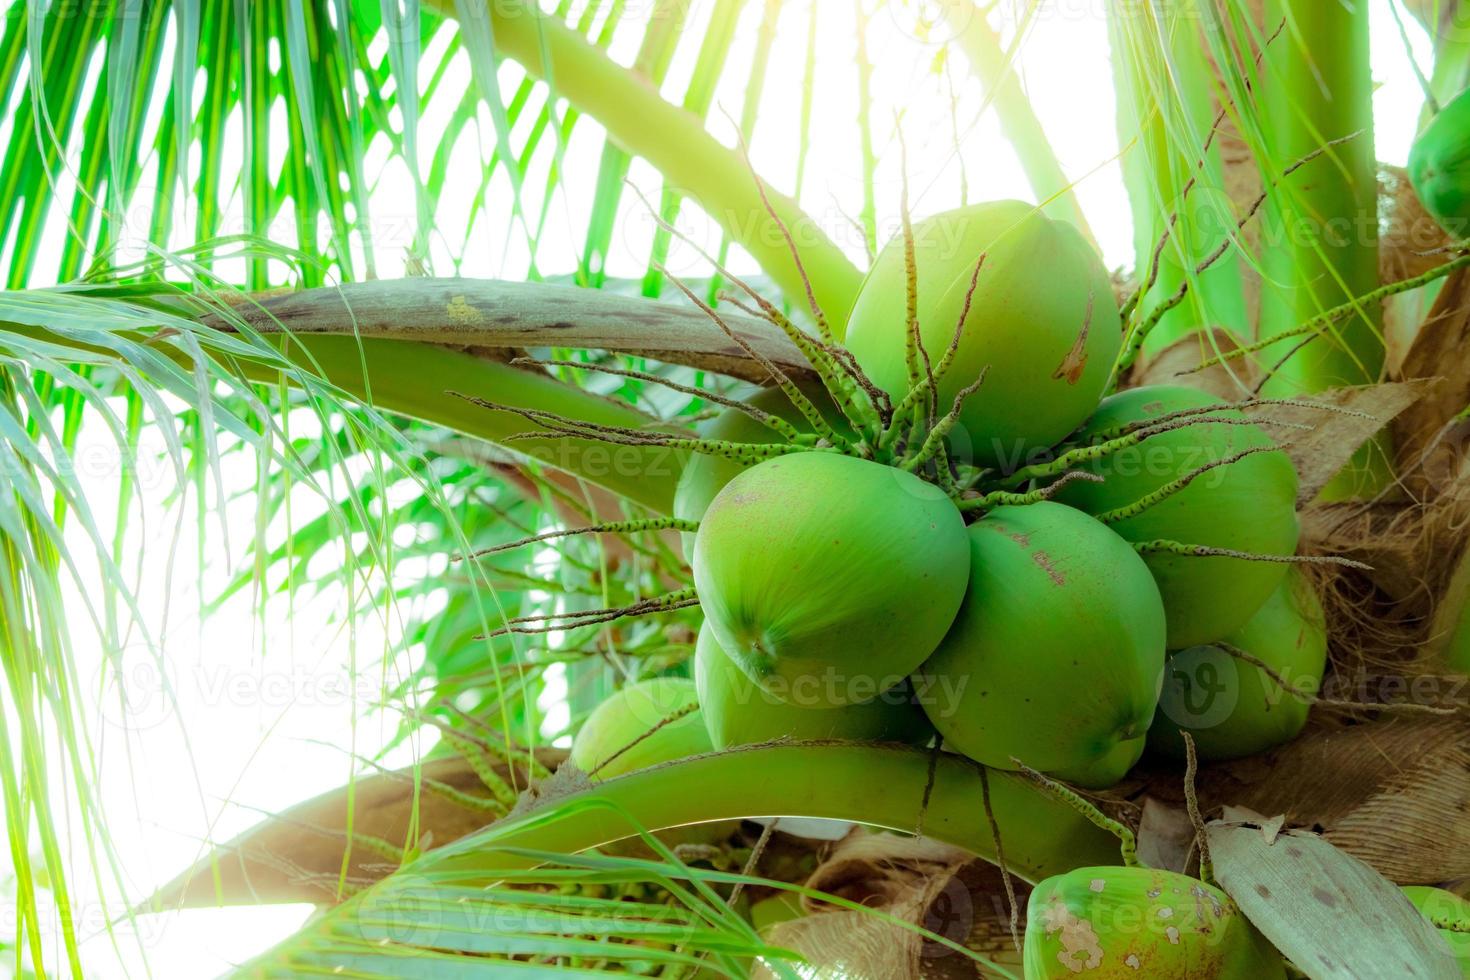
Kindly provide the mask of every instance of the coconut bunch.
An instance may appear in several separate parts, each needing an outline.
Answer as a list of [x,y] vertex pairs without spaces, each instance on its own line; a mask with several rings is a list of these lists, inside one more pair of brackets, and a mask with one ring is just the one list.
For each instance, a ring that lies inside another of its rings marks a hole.
[[[1205,757],[1250,754],[1296,734],[1326,662],[1320,609],[1297,565],[1296,475],[1271,430],[1267,401],[1235,406],[1191,388],[1154,386],[1109,394],[1126,341],[1106,269],[1081,234],[1019,202],[997,202],[941,214],[907,229],[878,256],[847,324],[844,342],[806,337],[768,307],[808,355],[824,387],[808,392],[786,377],[748,403],[730,405],[693,441],[669,526],[683,530],[704,619],[694,670],[707,726],[716,748],[786,736],[927,741],[937,732],[944,746],[994,768],[1030,767],[1090,788],[1114,784],[1138,760],[1150,738],[1161,753],[1177,753],[1180,729],[1207,730]],[[1190,683],[1208,669],[1233,687],[1239,710],[1227,718],[1193,717]]]
[[[722,412],[695,434],[594,426],[539,411],[521,413],[554,433],[621,444],[660,445],[689,453],[671,518],[607,523],[554,534],[681,531],[695,586],[625,607],[508,625],[507,631],[544,631],[697,605],[702,613],[691,684],[663,679],[629,687],[599,708],[578,739],[571,758],[595,779],[709,750],[784,739],[907,743],[960,754],[989,768],[1028,772],[1057,788],[1104,789],[1120,781],[1142,758],[1224,760],[1259,754],[1298,735],[1323,679],[1328,649],[1322,607],[1303,565],[1347,560],[1299,555],[1298,476],[1282,443],[1301,426],[1277,414],[1344,411],[1330,403],[1257,399],[1231,403],[1195,388],[1163,384],[1116,390],[1150,318],[1128,336],[1106,267],[1082,234],[1020,202],[992,202],[945,213],[906,227],[877,257],[840,340],[814,304],[815,335],[721,269],[749,298],[730,302],[779,326],[810,363],[817,385],[789,376],[742,341],[713,308],[685,293],[770,373],[774,384],[746,402],[714,397]],[[1033,895],[1027,950],[1061,964],[1057,942],[1083,965],[1097,949],[1081,940],[1078,902],[1153,904],[1162,890],[1197,917],[1177,927],[1255,976],[1278,975],[1281,962],[1209,882],[1127,867],[1075,872],[1083,878],[1043,882]],[[1162,956],[1179,936],[1134,936]]]
[[[695,436],[593,426],[539,412],[525,414],[552,432],[625,444],[653,442],[690,452],[670,519],[611,523],[559,533],[682,531],[695,585],[624,609],[580,611],[571,622],[512,623],[507,630],[536,631],[698,605],[704,617],[695,653],[695,697],[713,748],[787,738],[936,743],[990,767],[1032,769],[1089,789],[1120,781],[1150,745],[1160,756],[1180,756],[1183,731],[1194,735],[1205,760],[1254,754],[1293,737],[1302,726],[1327,661],[1321,607],[1298,564],[1330,560],[1298,556],[1297,476],[1277,437],[1294,424],[1270,418],[1270,407],[1304,403],[1258,400],[1234,404],[1185,386],[1149,386],[1110,393],[1131,349],[1106,268],[1078,231],[1019,202],[993,202],[936,215],[905,230],[878,255],[839,341],[818,309],[813,337],[750,289],[753,311],[781,327],[809,361],[821,386],[802,385],[767,360],[774,384],[746,403],[717,398],[724,411]],[[628,727],[646,731],[646,710]]]

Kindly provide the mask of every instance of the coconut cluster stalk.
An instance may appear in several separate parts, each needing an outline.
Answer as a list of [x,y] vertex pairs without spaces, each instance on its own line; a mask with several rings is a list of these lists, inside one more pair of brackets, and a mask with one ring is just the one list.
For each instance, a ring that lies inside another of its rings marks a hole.
[[[1352,137],[1278,184],[1267,205],[1262,263],[1264,275],[1260,335],[1265,340],[1349,299],[1371,292],[1378,284],[1377,190],[1372,108],[1373,83],[1369,66],[1369,12],[1367,6],[1287,0],[1271,0],[1265,7],[1266,24],[1285,23],[1280,42],[1267,48],[1260,105],[1273,158],[1267,165],[1283,165],[1329,141]],[[1368,308],[1335,326],[1333,335],[1288,359],[1267,384],[1266,391],[1289,394],[1376,381],[1382,366],[1381,318],[1377,308]]]
[[[1317,3],[1312,0],[1269,0],[1264,6],[1265,25],[1284,24],[1280,40],[1265,51],[1260,103],[1271,170],[1333,140],[1346,140],[1276,185],[1266,206],[1261,262],[1263,274],[1259,336],[1263,341],[1287,332],[1321,312],[1370,293],[1379,285],[1378,202],[1368,4]],[[1288,340],[1263,352],[1271,373],[1262,390],[1272,394],[1291,395],[1377,381],[1383,367],[1382,307],[1368,302],[1305,346]],[[1380,487],[1389,476],[1383,446],[1373,443],[1327,492],[1331,495],[1354,495]]]

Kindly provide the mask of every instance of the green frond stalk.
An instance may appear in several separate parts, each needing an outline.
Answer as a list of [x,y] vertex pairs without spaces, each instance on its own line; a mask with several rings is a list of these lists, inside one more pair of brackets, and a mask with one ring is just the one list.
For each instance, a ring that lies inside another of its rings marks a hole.
[[1221,155],[1222,91],[1203,32],[1211,21],[1201,2],[1177,4],[1119,4],[1109,19],[1119,109],[1118,120],[1124,173],[1134,217],[1135,273],[1142,288],[1136,308],[1157,311],[1157,322],[1133,341],[1150,354],[1206,327],[1221,327],[1243,339],[1251,336],[1240,261],[1232,255],[1200,271],[1203,259],[1236,241],[1236,222]]
[[955,44],[986,91],[985,104],[994,108],[1002,131],[1014,150],[1041,209],[1049,217],[1071,223],[1091,242],[1097,242],[1073,190],[1073,182],[1067,177],[1023,88],[1015,62],[1027,26],[1037,7],[1030,7],[1012,45],[1004,47],[986,17],[988,6],[972,0],[942,4],[943,12],[956,32]]
[[[980,767],[960,757],[897,746],[823,742],[754,746],[681,760],[610,779],[590,789],[547,801],[420,858],[406,869],[412,880],[478,888],[517,878],[530,868],[615,841],[675,827],[766,813],[848,820],[911,834],[921,826],[927,837],[963,848],[985,859],[997,860],[996,839],[983,815],[986,811]],[[1031,883],[1080,865],[1117,865],[1120,860],[1118,840],[1111,831],[1020,774],[988,770],[985,781],[1009,870]],[[258,961],[281,966],[324,942],[341,943],[368,895],[328,912],[300,935]],[[886,787],[883,794],[870,793],[874,784]]]
[[[529,0],[489,0],[477,14],[490,17],[498,49],[538,78],[554,80],[557,94],[600,123],[615,143],[652,163],[672,186],[687,194],[760,264],[790,298],[804,297],[807,287],[772,218],[765,212],[755,178],[740,154],[719,144],[693,115],[669,103],[643,82]],[[768,195],[776,215],[800,237],[802,260],[819,304],[840,331],[861,284],[861,273],[830,238],[788,197],[773,192]],[[432,0],[430,5],[453,17],[455,5],[449,0]]]
[[[724,71],[742,11],[742,0],[717,0],[702,40],[691,79],[682,100],[683,109],[703,125],[707,119],[718,83]],[[659,211],[660,225],[655,232],[651,257],[642,290],[644,296],[657,298],[663,293],[664,275],[661,267],[667,260],[672,238],[669,229],[677,220],[682,200],[679,190],[666,184],[662,192]],[[676,16],[680,16],[677,11],[668,11]]]
[[[1266,209],[1261,263],[1263,271],[1259,336],[1263,341],[1282,336],[1329,309],[1372,292],[1379,284],[1378,205],[1368,4],[1316,3],[1312,0],[1266,0],[1265,24],[1285,23],[1280,39],[1266,51],[1260,97],[1270,153],[1268,172],[1329,142],[1360,133],[1289,176],[1272,190]],[[1272,371],[1262,390],[1268,394],[1289,396],[1378,381],[1385,360],[1381,305],[1372,301],[1332,324],[1324,341],[1296,350],[1289,341],[1264,352]],[[1372,443],[1325,493],[1330,497],[1371,493],[1391,480],[1383,447]]]
[[[282,341],[281,350],[303,367],[350,395],[384,410],[431,422],[498,445],[513,446],[516,452],[556,469],[577,474],[657,513],[669,513],[683,457],[663,446],[609,446],[598,441],[533,434],[511,414],[486,411],[450,392],[455,391],[532,410],[555,412],[595,424],[635,428],[648,422],[642,414],[545,376],[435,345],[315,334]],[[242,361],[238,366],[248,378],[272,382],[280,379],[279,370]]]

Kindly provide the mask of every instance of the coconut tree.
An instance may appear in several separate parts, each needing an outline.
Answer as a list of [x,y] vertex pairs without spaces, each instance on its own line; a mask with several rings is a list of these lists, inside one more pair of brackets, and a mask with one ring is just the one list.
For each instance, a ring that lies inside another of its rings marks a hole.
[[[429,2],[45,4],[16,0],[0,33],[3,379],[5,722],[0,765],[17,908],[16,969],[81,974],[78,887],[129,903],[128,919],[179,905],[312,902],[322,909],[298,934],[244,967],[245,975],[798,974],[804,960],[851,975],[1021,975],[1020,946],[1043,960],[1211,955],[1241,976],[1354,963],[1366,975],[1444,976],[1467,918],[1449,895],[1396,890],[1469,879],[1460,688],[1465,663],[1462,454],[1468,254],[1447,193],[1421,205],[1408,176],[1376,161],[1368,4],[1291,0],[1109,4],[1106,15],[1134,261],[1110,275],[1071,174],[1052,149],[1019,67],[1044,5],[856,3],[839,14],[813,2]],[[136,659],[170,670],[129,523],[152,513],[150,465],[209,546],[233,534],[252,559],[210,599],[253,594],[260,614],[335,587],[344,624],[381,616],[396,647],[422,651],[408,674],[379,677],[369,702],[391,710],[399,741],[438,740],[409,769],[355,756],[347,783],[223,842],[153,895],[136,893],[108,833],[94,713]],[[1470,11],[1450,2],[1390,5],[1405,38],[1426,35],[1424,147],[1437,180],[1465,182],[1456,111]],[[850,96],[860,208],[850,220],[824,221],[814,121]],[[1034,203],[993,202],[965,176],[976,147],[959,105],[994,114]],[[953,125],[923,146],[959,173],[953,200],[912,185],[913,113]],[[1165,920],[1160,893],[1194,896],[1195,916],[1144,936],[1093,934],[1110,902]],[[923,50],[923,78],[893,119],[880,71],[891,44]],[[890,832],[813,845],[791,818],[858,823]],[[117,450],[108,480],[89,479],[78,450],[89,425]],[[1245,708],[1203,720],[1192,698],[1220,677]],[[829,666],[850,686],[802,705],[796,688]],[[1114,465],[1143,443],[1175,454],[1142,474]],[[104,652],[100,683],[77,670],[81,639]],[[790,61],[803,81],[795,102],[769,79]],[[794,143],[795,172],[775,172],[763,148]],[[632,240],[643,268],[621,276],[608,259]]]

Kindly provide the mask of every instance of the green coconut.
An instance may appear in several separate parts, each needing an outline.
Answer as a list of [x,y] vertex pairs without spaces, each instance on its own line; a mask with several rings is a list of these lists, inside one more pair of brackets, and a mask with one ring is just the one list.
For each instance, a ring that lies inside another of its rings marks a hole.
[[1420,912],[1438,927],[1439,934],[1449,946],[1459,966],[1463,977],[1470,978],[1470,901],[1444,889],[1427,886],[1403,886],[1401,890]]
[[1055,770],[1050,774],[1065,783],[1085,789],[1103,789],[1113,786],[1122,780],[1140,760],[1145,750],[1145,739],[1132,739],[1120,742],[1102,758],[1078,767]]
[[1013,770],[1013,757],[1034,769],[1100,781],[1140,746],[1154,714],[1165,657],[1164,612],[1156,586],[1143,561],[1128,544],[1090,516],[1058,504],[1045,502],[995,509],[969,528],[971,575],[965,601],[947,637],[919,672],[925,691],[924,708],[946,745],[988,766]]
[[[1151,750],[1179,760],[1186,756],[1181,731],[1190,731],[1201,759],[1226,760],[1251,756],[1294,739],[1306,724],[1310,706],[1302,699],[1291,695],[1262,670],[1215,645],[1202,645],[1171,653],[1159,709],[1147,740]],[[1300,571],[1292,571],[1247,624],[1225,641],[1229,646],[1253,655],[1298,691],[1313,695],[1319,690],[1327,660],[1326,616],[1311,584]]]
[[[681,472],[674,499],[673,515],[680,519],[700,521],[717,493],[737,475],[747,469],[749,464],[719,456],[694,453]],[[708,440],[751,444],[780,443],[781,435],[743,411],[734,408],[725,410],[699,428],[699,437]],[[766,388],[747,399],[751,406],[786,421],[802,433],[810,433],[812,426],[780,388]],[[819,390],[804,390],[830,426],[845,435],[851,435],[851,427],[827,394]],[[685,532],[682,536],[685,558],[692,558],[694,534]]]
[[[1111,521],[1109,527],[1131,543],[1166,540],[1262,555],[1293,556],[1300,535],[1295,503],[1299,481],[1286,453],[1266,450],[1201,473],[1188,486],[1130,517]],[[1202,557],[1153,552],[1145,558],[1158,584],[1167,613],[1169,649],[1182,649],[1221,640],[1241,629],[1279,586],[1289,565],[1221,556]],[[1126,507],[1211,463],[1276,443],[1256,425],[1198,423],[1149,437],[1138,445],[1112,453],[1090,466],[1104,480],[1100,483],[1073,482],[1054,498],[1097,516]],[[1081,442],[1174,412],[1226,403],[1199,390],[1174,386],[1150,386],[1123,391],[1105,400],[1076,439]],[[1241,413],[1226,410],[1210,417],[1240,419]]]
[[831,452],[798,452],[763,462],[736,476],[711,502],[696,537],[693,571],[701,606],[719,644],[751,679],[777,695],[818,683],[831,705],[868,701],[901,682],[934,650],[948,629],[963,598],[969,569],[963,519],[953,502],[938,488],[898,469]]
[[599,704],[588,717],[574,739],[569,758],[572,764],[596,780],[607,779],[635,770],[711,751],[712,746],[699,710],[695,682],[689,679],[665,677],[652,679],[624,687]]
[[1470,234],[1470,90],[1466,90],[1443,107],[1412,145],[1407,168],[1411,183],[1425,208],[1448,231],[1458,239]]
[[1125,978],[1209,978],[1213,980],[1277,980],[1286,976],[1283,958],[1245,918],[1235,903],[1222,890],[1179,873],[1149,868],[1085,867],[1043,881],[1032,891],[1027,910],[1023,970],[1027,980],[1084,976],[1094,980],[1121,980]]
[[787,691],[785,700],[752,682],[718,644],[708,623],[702,627],[697,641],[694,674],[701,710],[713,747],[719,749],[780,739],[807,740],[839,739],[851,741],[896,742],[923,745],[933,736],[933,729],[916,701],[911,683],[907,680],[867,702],[843,705],[830,705],[822,689]]
[[[981,254],[985,256],[954,362],[939,384],[940,404],[948,408],[959,391],[986,371],[984,385],[966,400],[959,426],[950,438],[957,453],[970,454],[983,465],[1013,464],[1035,450],[1053,445],[1081,424],[1097,405],[1122,344],[1122,328],[1110,277],[1098,253],[1071,224],[1046,218],[1029,203],[1000,200],[938,214],[914,226],[920,336],[931,361],[937,362],[952,342]],[[848,323],[845,343],[872,381],[898,399],[910,388],[905,346],[908,332],[905,244],[901,235],[885,246],[862,286]]]

